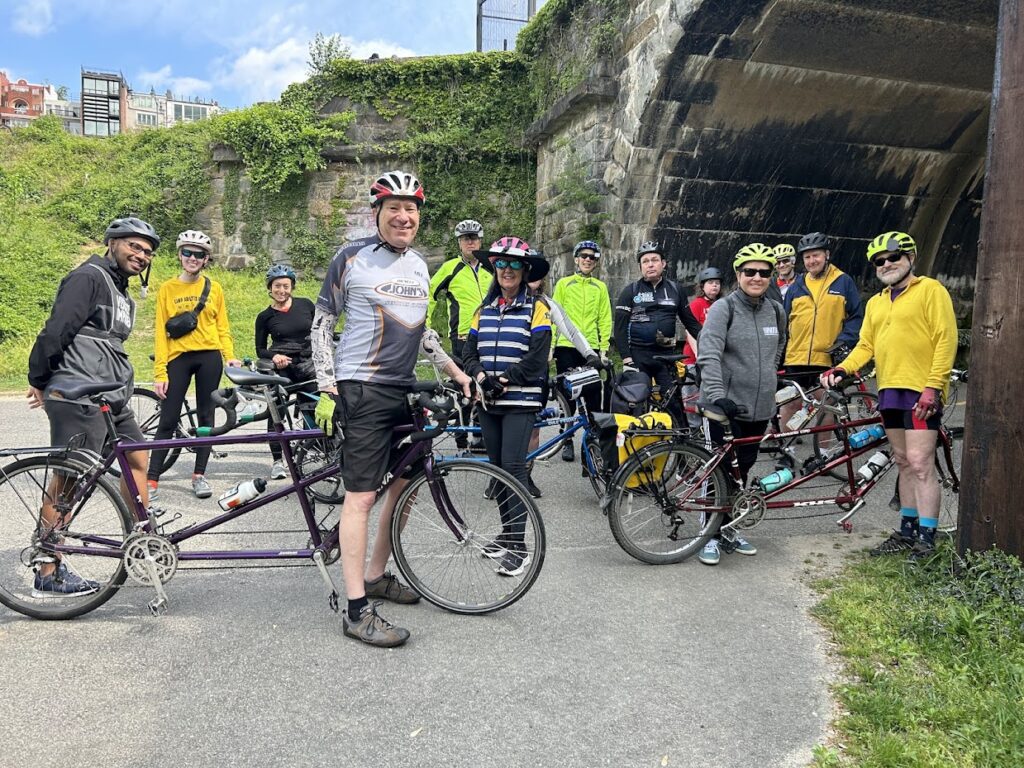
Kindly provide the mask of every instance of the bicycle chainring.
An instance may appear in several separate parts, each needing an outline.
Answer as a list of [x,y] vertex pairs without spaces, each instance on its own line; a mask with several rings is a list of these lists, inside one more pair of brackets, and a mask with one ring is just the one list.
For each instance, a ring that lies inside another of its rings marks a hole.
[[147,556],[151,557],[155,568],[156,577],[161,584],[167,583],[174,575],[178,567],[177,548],[165,537],[153,534],[134,534],[127,539],[124,546],[123,561],[129,577],[135,582],[144,586],[154,586],[151,570],[147,562]]
[[734,499],[732,507],[732,520],[728,525],[735,530],[752,528],[763,520],[767,511],[767,506],[763,493],[758,490],[745,490],[738,493]]

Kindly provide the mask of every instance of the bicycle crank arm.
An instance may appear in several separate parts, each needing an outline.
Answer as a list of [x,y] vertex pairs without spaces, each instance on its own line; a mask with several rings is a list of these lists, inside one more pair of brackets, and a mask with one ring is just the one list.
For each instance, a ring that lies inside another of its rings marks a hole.
[[856,502],[847,513],[836,522],[841,527],[844,532],[848,533],[852,533],[853,525],[849,520],[866,502],[863,498]]
[[159,616],[166,612],[168,603],[168,598],[161,582],[160,577],[155,558],[148,551],[144,560],[144,566],[148,574],[149,578],[157,593],[157,597],[148,604],[149,610],[153,616]]
[[322,551],[318,550],[313,553],[312,558],[327,588],[329,608],[336,613],[339,613],[339,592],[327,568],[325,556]]

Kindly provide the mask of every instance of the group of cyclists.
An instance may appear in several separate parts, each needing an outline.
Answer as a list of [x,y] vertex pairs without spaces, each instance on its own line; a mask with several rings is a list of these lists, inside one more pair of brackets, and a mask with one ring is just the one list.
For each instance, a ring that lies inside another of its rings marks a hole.
[[[386,474],[393,430],[411,420],[406,397],[418,357],[425,356],[473,401],[488,458],[540,497],[526,461],[537,413],[546,404],[549,359],[560,373],[582,365],[606,365],[613,338],[625,369],[639,371],[667,389],[678,374],[656,356],[680,350],[700,370],[700,403],[727,415],[736,436],[762,435],[773,415],[779,372],[812,385],[831,385],[875,360],[881,413],[899,471],[901,524],[875,553],[932,550],[940,496],[933,468],[936,436],[958,338],[950,295],[938,281],[914,274],[917,246],[906,232],[885,232],[871,241],[866,253],[885,289],[863,306],[853,281],[833,264],[831,239],[819,231],[803,236],[796,245],[751,243],[740,248],[730,265],[738,288],[724,292],[725,271],[712,266],[699,273],[694,298],[666,275],[666,254],[656,241],[644,242],[636,252],[639,277],[621,290],[613,306],[607,285],[595,276],[602,256],[598,242],[583,240],[573,250],[574,271],[545,292],[549,261],[520,237],[505,235],[483,248],[484,227],[469,218],[454,227],[460,253],[431,274],[414,244],[426,193],[416,176],[403,170],[381,173],[368,192],[376,233],[344,245],[333,255],[316,302],[291,296],[297,275],[286,265],[273,265],[265,276],[271,303],[255,320],[256,349],[276,372],[318,394],[313,419],[328,435],[343,434],[340,476],[346,490],[340,516],[340,556],[347,600],[343,633],[370,645],[389,647],[404,644],[410,633],[380,616],[380,600],[415,604],[420,596],[386,569],[391,552],[390,521],[405,481],[398,477],[386,487],[374,543],[369,545],[369,515]],[[127,279],[138,274],[145,284],[160,237],[148,222],[131,217],[114,220],[105,232],[106,254],[93,256],[61,281],[52,312],[30,353],[29,375],[31,407],[43,407],[49,418],[51,445],[65,445],[74,435],[84,435],[82,447],[99,452],[107,430],[91,402],[63,400],[61,390],[74,381],[116,379],[125,385],[109,396],[119,434],[134,441],[143,439],[128,403],[134,375],[123,345],[136,317]],[[175,240],[182,273],[161,286],[157,303],[155,388],[164,401],[157,437],[171,437],[186,389],[194,377],[200,425],[212,425],[210,394],[218,385],[223,365],[237,365],[220,285],[202,274],[213,245],[203,232],[188,229]],[[88,593],[93,587],[57,561],[38,566],[34,587],[38,595]],[[530,558],[515,527],[482,554],[493,559],[498,578],[521,574]],[[130,464],[145,506],[159,493],[157,463],[138,451]],[[205,476],[207,453],[197,453],[191,486],[200,499],[212,494]],[[450,356],[428,322],[439,302],[446,306]],[[717,540],[711,539],[699,556],[702,563],[715,566],[721,558]],[[744,479],[756,459],[756,447],[737,456]],[[703,420],[709,440],[722,441],[723,429],[713,420]],[[757,548],[740,538],[731,550],[754,556]],[[599,388],[584,393],[589,407],[601,409]],[[274,453],[271,477],[285,476],[279,453]],[[574,461],[574,448],[568,441],[561,457]],[[831,351],[839,341],[842,352],[834,364]],[[341,316],[346,320],[339,339],[334,332]]]

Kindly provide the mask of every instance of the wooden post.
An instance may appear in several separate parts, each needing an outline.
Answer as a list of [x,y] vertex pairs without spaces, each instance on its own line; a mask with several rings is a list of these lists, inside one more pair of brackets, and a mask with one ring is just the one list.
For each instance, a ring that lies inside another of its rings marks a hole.
[[981,227],[971,344],[970,389],[965,418],[965,437],[960,498],[959,550],[981,551],[993,546],[1024,559],[1024,366],[1024,226],[1024,19],[1021,0],[1001,0]]

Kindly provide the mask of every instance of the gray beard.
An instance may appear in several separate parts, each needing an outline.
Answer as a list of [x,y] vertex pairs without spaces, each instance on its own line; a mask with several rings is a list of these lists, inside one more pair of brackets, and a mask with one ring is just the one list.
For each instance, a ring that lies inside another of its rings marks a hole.
[[885,276],[879,276],[880,281],[885,285],[891,287],[901,282],[909,275],[912,270],[912,264],[894,275],[892,272]]

